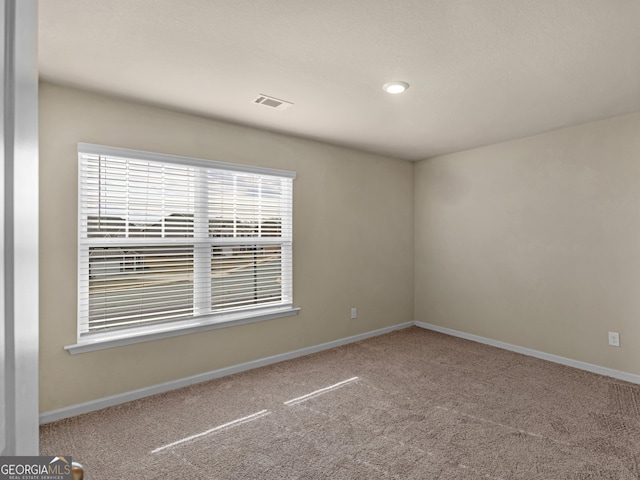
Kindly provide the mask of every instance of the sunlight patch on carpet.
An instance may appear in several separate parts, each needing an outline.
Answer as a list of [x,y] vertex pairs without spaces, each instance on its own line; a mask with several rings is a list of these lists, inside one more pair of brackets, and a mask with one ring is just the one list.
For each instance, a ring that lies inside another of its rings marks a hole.
[[285,405],[289,406],[298,404],[322,394],[342,387],[348,384],[356,381],[359,377],[356,376],[349,379],[345,380],[324,388],[314,391],[308,394],[291,399],[284,402]]
[[208,435],[212,433],[255,420],[270,414],[269,410],[263,410],[253,414],[231,421],[208,430],[179,440],[155,449],[150,453],[157,453],[162,451],[191,441]]

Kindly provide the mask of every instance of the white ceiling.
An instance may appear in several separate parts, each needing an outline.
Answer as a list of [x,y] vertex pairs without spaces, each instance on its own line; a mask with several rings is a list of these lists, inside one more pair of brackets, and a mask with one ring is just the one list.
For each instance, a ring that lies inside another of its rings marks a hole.
[[[115,0],[40,0],[40,72],[46,80],[136,99],[184,111],[412,160],[472,148],[640,110],[640,0]],[[294,102],[294,106],[281,112],[250,103],[260,93]],[[406,93],[394,97],[382,91],[382,83],[401,79],[411,84]]]

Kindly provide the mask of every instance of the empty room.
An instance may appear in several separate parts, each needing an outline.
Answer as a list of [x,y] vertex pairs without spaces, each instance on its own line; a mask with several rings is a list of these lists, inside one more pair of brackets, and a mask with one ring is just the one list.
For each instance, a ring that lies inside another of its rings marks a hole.
[[316,2],[285,0],[5,0],[5,152],[32,132],[31,164],[17,147],[5,166],[4,261],[3,457],[26,455],[74,461],[74,478],[96,479],[640,479],[640,0],[324,0]]

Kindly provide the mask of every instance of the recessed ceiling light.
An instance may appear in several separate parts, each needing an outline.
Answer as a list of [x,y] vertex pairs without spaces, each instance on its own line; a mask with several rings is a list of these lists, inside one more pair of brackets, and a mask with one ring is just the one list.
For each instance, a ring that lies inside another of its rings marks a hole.
[[383,90],[388,93],[393,94],[397,94],[402,93],[409,88],[409,84],[405,82],[401,81],[394,81],[383,84]]

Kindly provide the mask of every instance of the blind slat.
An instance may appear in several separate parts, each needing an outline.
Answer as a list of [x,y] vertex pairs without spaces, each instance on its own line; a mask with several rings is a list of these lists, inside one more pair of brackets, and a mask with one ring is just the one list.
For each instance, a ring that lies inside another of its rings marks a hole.
[[292,178],[250,172],[246,166],[238,170],[208,168],[199,160],[192,165],[151,160],[148,153],[141,159],[96,154],[93,145],[88,153],[79,152],[79,280],[79,335],[181,320],[209,312],[215,314],[263,305],[283,305],[291,303]]

